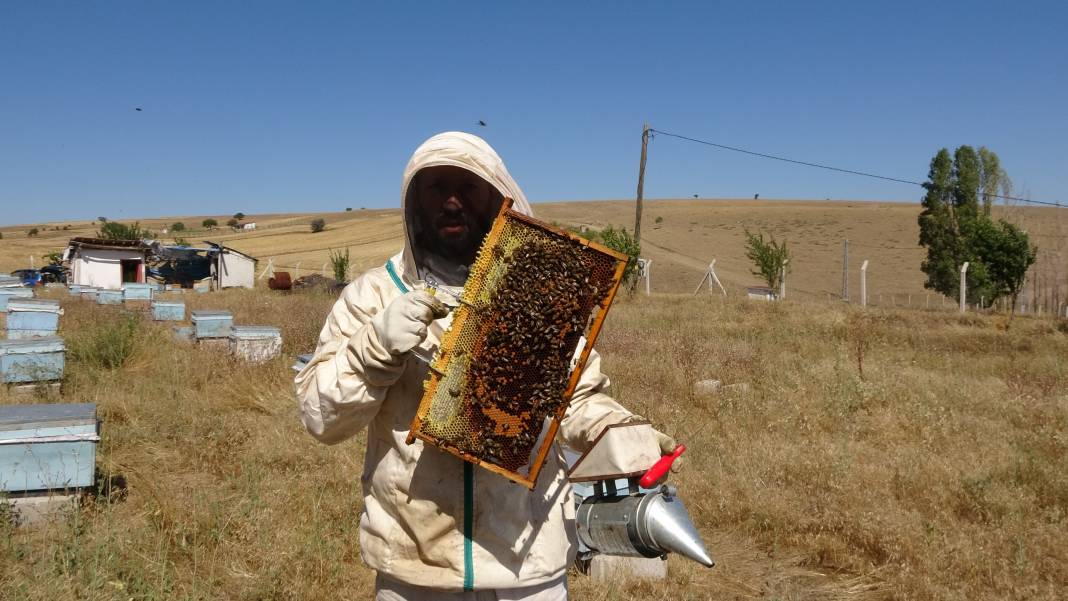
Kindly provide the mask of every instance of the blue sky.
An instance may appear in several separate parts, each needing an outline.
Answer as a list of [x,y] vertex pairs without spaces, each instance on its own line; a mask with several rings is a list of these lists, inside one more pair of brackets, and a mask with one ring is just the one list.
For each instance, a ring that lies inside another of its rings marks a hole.
[[[930,158],[941,146],[985,145],[997,151],[1020,191],[1036,199],[1068,201],[1068,35],[1068,11],[1062,3],[818,3],[535,3],[175,2],[4,2],[0,16],[0,224],[109,216],[113,219],[180,214],[281,212],[398,206],[401,172],[412,150],[431,134],[453,128],[480,134],[495,146],[532,201],[634,197],[642,122],[658,129],[769,153],[916,180],[924,179]],[[918,200],[919,188],[761,160],[660,136],[650,144],[646,197],[772,197]]]

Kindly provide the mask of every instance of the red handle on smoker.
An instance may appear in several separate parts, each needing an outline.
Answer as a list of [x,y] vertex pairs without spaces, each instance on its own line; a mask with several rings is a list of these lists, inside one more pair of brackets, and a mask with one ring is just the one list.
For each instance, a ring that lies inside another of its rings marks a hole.
[[674,462],[686,449],[685,445],[679,444],[670,455],[664,455],[643,475],[639,481],[639,485],[643,488],[650,488],[657,482],[663,478]]

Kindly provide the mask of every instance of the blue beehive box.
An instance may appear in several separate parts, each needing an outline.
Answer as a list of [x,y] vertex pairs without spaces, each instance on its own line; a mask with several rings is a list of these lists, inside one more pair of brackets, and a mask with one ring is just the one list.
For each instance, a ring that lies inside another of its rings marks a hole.
[[185,319],[185,304],[182,302],[168,301],[153,301],[151,306],[153,319],[159,321],[181,321]]
[[173,335],[176,340],[183,342],[192,342],[194,338],[193,327],[191,326],[173,326]]
[[124,283],[122,290],[124,300],[151,301],[153,294],[153,289],[154,285],[149,283]]
[[34,337],[54,336],[58,328],[59,317],[64,313],[58,301],[48,300],[11,299],[8,304],[8,316],[6,321],[7,335],[8,339],[22,339]]
[[75,284],[68,287],[68,294],[71,296],[80,296],[82,290],[84,286]]
[[122,290],[116,290],[102,289],[96,292],[96,299],[97,303],[102,305],[107,304],[122,304],[123,300],[123,294]]
[[99,423],[96,418],[96,405],[91,403],[78,404],[0,405],[0,492],[9,493],[76,489],[94,485],[96,446],[99,441]]
[[193,311],[191,319],[197,339],[208,338],[229,338],[233,324],[233,318],[232,313],[228,311],[210,310],[201,310],[197,311]]
[[99,288],[93,287],[83,286],[80,292],[81,298],[93,301],[96,301]]
[[29,298],[33,298],[34,292],[32,288],[18,287],[7,287],[5,288],[0,288],[0,312],[7,312],[7,306],[10,300],[16,298],[22,299]]
[[63,377],[65,362],[65,346],[61,337],[50,337],[0,341],[0,382],[18,384],[59,380]]

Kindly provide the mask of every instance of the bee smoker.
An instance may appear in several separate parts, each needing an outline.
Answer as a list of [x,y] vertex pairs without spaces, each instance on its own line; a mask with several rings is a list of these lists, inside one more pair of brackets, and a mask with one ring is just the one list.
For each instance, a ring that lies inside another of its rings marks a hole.
[[627,423],[607,427],[591,448],[575,462],[569,473],[575,495],[577,508],[576,515],[580,560],[588,559],[597,554],[664,559],[668,553],[675,553],[711,568],[714,563],[673,485],[656,485],[667,473],[671,463],[686,449],[680,445],[672,455],[660,457],[651,425],[647,423]]

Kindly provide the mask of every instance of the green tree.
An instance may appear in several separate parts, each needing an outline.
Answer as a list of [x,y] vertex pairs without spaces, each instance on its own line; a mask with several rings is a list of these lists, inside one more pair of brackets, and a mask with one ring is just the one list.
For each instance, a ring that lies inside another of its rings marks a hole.
[[241,212],[238,212],[233,215],[233,218],[239,221],[244,219],[245,218],[245,214]]
[[129,225],[119,222],[109,221],[103,223],[97,233],[97,237],[109,240],[138,240],[155,237],[153,233],[147,229],[141,228],[139,222]]
[[1012,194],[1012,182],[1008,175],[1001,166],[998,155],[984,146],[981,146],[978,151],[980,162],[980,194],[983,210],[986,215],[990,217],[992,204],[993,205],[997,195],[1007,196]]
[[28,230],[27,235],[29,237],[34,237],[38,236],[39,232],[38,228],[35,227]]
[[951,162],[947,149],[941,149],[932,160],[922,202],[923,210],[918,219],[920,229],[919,244],[926,247],[928,254],[920,266],[927,277],[925,287],[951,297],[959,296],[961,266],[968,261],[966,301],[992,303],[1002,296],[1018,294],[1028,267],[1034,262],[1034,253],[1026,234],[1005,221],[993,222],[989,216],[994,194],[1005,190],[1008,180],[995,153],[983,147],[977,152],[970,146],[957,147]]
[[232,218],[228,220],[227,225],[230,227],[235,229],[239,227],[240,223],[237,218]]
[[202,227],[206,229],[212,229],[218,225],[218,223],[215,219],[211,218],[207,218],[202,221]]
[[98,217],[97,220],[102,223],[105,223],[109,220],[105,217],[101,216],[102,217]]
[[955,216],[953,198],[953,165],[948,150],[943,147],[931,161],[927,182],[923,185],[927,191],[921,203],[923,210],[918,219],[920,232],[919,237],[919,244],[927,248],[927,256],[920,267],[927,276],[926,288],[936,290],[947,295],[952,295],[957,288],[957,271],[962,253],[959,247],[959,233]]
[[789,251],[785,240],[780,243],[776,242],[772,235],[765,241],[763,233],[755,234],[745,229],[747,257],[753,261],[756,268],[752,273],[761,276],[770,288],[778,290],[783,278],[791,269],[789,262]]
[[1014,312],[1018,297],[1023,288],[1027,272],[1037,257],[1037,248],[1031,244],[1028,235],[1015,225],[1003,220],[996,221],[984,220],[976,233],[974,244],[976,252],[986,269],[991,283],[987,298],[992,302],[1002,296],[1008,296],[1012,301],[1010,315]]
[[180,232],[185,230],[187,228],[183,222],[176,222],[171,225],[171,232]]
[[640,244],[629,231],[622,227],[617,229],[610,225],[599,233],[599,237],[606,246],[627,256],[628,260],[623,276],[622,282],[623,286],[632,287],[636,284],[636,275],[637,261],[641,251]]
[[318,218],[311,221],[310,225],[312,233],[318,233],[324,231],[326,228],[326,224],[325,220],[321,218]]

